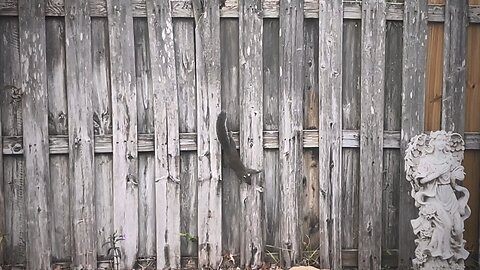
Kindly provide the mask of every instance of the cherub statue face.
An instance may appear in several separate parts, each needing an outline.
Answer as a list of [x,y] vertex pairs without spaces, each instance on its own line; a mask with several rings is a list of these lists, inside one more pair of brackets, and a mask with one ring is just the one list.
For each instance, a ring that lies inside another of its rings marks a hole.
[[436,150],[440,150],[440,151],[445,149],[447,144],[447,137],[443,135],[439,135],[433,140],[433,144],[436,149]]

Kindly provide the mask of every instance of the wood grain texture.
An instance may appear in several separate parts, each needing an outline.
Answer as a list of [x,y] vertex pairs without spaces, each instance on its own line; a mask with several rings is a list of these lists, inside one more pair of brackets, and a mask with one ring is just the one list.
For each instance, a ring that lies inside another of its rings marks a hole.
[[154,93],[155,129],[155,143],[156,147],[155,156],[155,191],[156,197],[157,269],[171,268],[176,269],[181,269],[180,256],[180,158],[178,112],[178,98],[174,44],[173,26],[170,5],[170,1],[147,1],[147,8],[151,63]]
[[[20,88],[21,82],[19,44],[19,29],[18,18],[8,18],[2,17],[0,20],[0,62],[5,64],[0,65],[0,104],[2,127],[2,135],[23,135],[23,117]],[[2,187],[4,199],[5,231],[3,231],[4,237],[3,245],[4,255],[4,263],[9,264],[25,263],[26,224],[24,163],[22,156],[13,157],[3,156],[3,179]],[[22,141],[17,145],[21,147]]]
[[[265,130],[278,130],[279,122],[278,115],[279,105],[278,100],[279,82],[279,19],[264,19],[263,52],[263,84],[264,98],[263,96],[264,118],[263,122]],[[265,218],[265,245],[278,247],[280,238],[278,235],[279,229],[279,213],[280,189],[278,167],[279,153],[275,150],[268,150],[264,152],[264,162],[265,184],[264,188]],[[279,252],[276,249],[266,248],[271,252]]]
[[221,102],[220,37],[220,13],[218,0],[208,1],[193,0],[195,22],[196,26],[195,31],[196,72],[197,84],[197,127],[198,185],[198,200],[202,202],[198,208],[198,243],[199,247],[198,256],[199,260],[198,267],[210,267],[215,268],[220,264],[222,248],[222,211],[221,152],[220,145],[216,137],[215,125],[216,117],[220,112]]
[[[239,2],[239,42],[240,80],[240,147],[241,157],[246,167],[256,170],[263,170],[263,163],[264,159],[263,146],[263,58],[259,57],[263,51],[263,15],[262,2],[258,0],[244,0]],[[263,189],[264,183],[263,172],[252,176],[252,185],[241,183],[241,230],[242,234],[240,263],[241,267],[258,268],[262,266],[264,258],[264,213],[263,209],[264,199]]]
[[443,63],[444,67],[443,74],[442,118],[442,130],[458,132],[463,135],[465,128],[465,103],[466,81],[466,64],[467,32],[468,18],[467,16],[468,4],[467,0],[457,1],[447,0],[445,10],[444,54]]
[[[109,45],[108,36],[108,23],[106,18],[92,18],[91,25],[92,33],[96,33],[91,37],[92,43],[92,84],[94,91],[92,91],[92,100],[93,122],[94,134],[97,136],[108,134],[111,138],[112,130],[112,107],[110,81],[110,66],[108,49]],[[96,232],[97,244],[97,258],[104,259],[107,254],[107,250],[104,244],[108,241],[108,237],[112,235],[114,231],[113,224],[113,163],[111,154],[104,154],[96,153],[94,160],[95,198]],[[98,137],[93,141],[98,142]]]
[[[360,21],[349,20],[344,22],[343,27],[343,43],[342,102],[343,106],[342,121],[343,129],[348,130],[358,130],[360,127],[360,103],[361,83],[360,79],[361,71],[361,32]],[[342,186],[342,215],[343,219],[342,226],[342,248],[358,248],[358,231],[359,205],[358,201],[359,191],[359,149],[353,149],[343,148],[342,162],[344,169],[342,172],[342,179],[344,179]]]
[[[240,130],[240,121],[239,74],[239,22],[235,19],[228,18],[220,21],[221,67],[221,107],[227,114],[227,130],[234,131]],[[222,243],[224,252],[239,256],[241,247],[241,217],[240,182],[233,171],[225,161],[222,165],[222,230],[223,238]]]
[[49,221],[49,187],[50,183],[48,147],[48,108],[46,66],[46,61],[45,10],[45,4],[41,1],[19,1],[19,28],[21,73],[22,77],[23,133],[31,135],[25,137],[23,141],[24,149],[28,149],[24,152],[25,164],[25,175],[26,179],[25,186],[26,218],[27,243],[26,247],[27,267],[31,269],[49,269],[51,265],[51,249]]
[[301,201],[299,194],[303,177],[303,127],[303,121],[304,51],[304,5],[303,0],[293,2],[281,0],[280,5],[280,39],[279,62],[280,66],[279,75],[279,130],[280,206],[281,210],[280,217],[280,230],[281,264],[287,268],[298,263],[301,257],[302,245],[300,229],[299,212]]
[[[403,37],[403,24],[400,22],[387,22],[386,37],[386,47],[385,90],[384,125],[384,130],[393,131],[401,130],[402,108],[402,73],[403,65],[402,61]],[[399,221],[398,216],[399,212],[399,185],[403,180],[400,176],[401,167],[399,162],[402,158],[402,155],[398,149],[384,149],[384,173],[382,201],[382,252],[389,252],[398,248],[398,244],[399,236],[398,232],[399,228]]]
[[[315,250],[319,248],[320,237],[319,236],[319,185],[318,176],[319,178],[318,162],[319,158],[318,149],[310,149],[304,148],[303,155],[303,165],[304,175],[300,196],[304,198],[300,210],[301,225],[303,248],[307,254],[315,254]],[[305,52],[304,79],[305,84],[303,93],[304,103],[303,109],[304,113],[303,125],[305,130],[310,129],[318,130],[319,106],[319,94],[318,85],[319,81],[318,70],[319,56],[318,52],[319,42],[319,24],[317,19],[306,19],[304,25]]]
[[[171,0],[172,16],[182,18],[189,17],[193,17],[193,8],[189,0]],[[386,5],[386,16],[387,20],[402,21],[404,11],[402,1],[389,1]],[[428,17],[429,21],[440,22],[444,22],[444,6],[437,5],[445,2],[443,0],[437,1],[430,1],[428,9]],[[343,15],[345,19],[361,19],[361,8],[360,1],[345,1]],[[238,18],[239,14],[238,4],[239,0],[226,0],[220,11],[220,16],[226,18]],[[64,0],[48,0],[46,3],[46,16],[65,16]],[[0,16],[18,16],[18,0],[0,0]],[[279,18],[279,0],[268,0],[263,2],[264,18]],[[107,17],[107,0],[90,0],[91,12],[92,16],[97,17]],[[304,14],[305,18],[318,18],[319,5],[316,0],[305,0]],[[146,17],[146,0],[132,0],[133,17]],[[480,8],[478,3],[472,2],[474,6],[470,7],[468,16],[471,23],[480,23]]]
[[[470,24],[468,29],[467,48],[467,83],[466,98],[465,121],[465,132],[473,132],[480,131],[480,117],[474,117],[480,115],[480,106],[477,105],[480,100],[480,50],[478,50],[480,43],[480,26]],[[480,206],[478,196],[470,196],[469,205],[472,210],[472,214],[470,218],[465,221],[465,236],[467,249],[478,253],[479,247],[479,214]],[[479,194],[480,185],[478,183],[478,177],[480,174],[480,151],[466,151],[465,156],[464,163],[466,174],[464,183],[466,188],[468,188],[471,194]],[[480,4],[479,0],[471,0],[469,4]]]
[[[196,105],[195,70],[195,47],[191,40],[194,35],[194,21],[191,19],[178,19],[173,21],[175,40],[175,49],[176,59],[179,114],[179,132],[196,132]],[[194,237],[198,236],[197,213],[198,202],[197,197],[197,156],[195,152],[181,152],[180,162],[181,200],[181,223],[180,232]],[[182,237],[181,242],[181,253],[182,257],[196,257],[197,253],[197,243],[186,237]],[[187,267],[182,264],[182,267]]]
[[137,124],[136,93],[134,62],[134,44],[132,6],[130,0],[107,1],[108,16],[111,86],[112,91],[113,145],[113,191],[114,229],[117,233],[126,236],[121,246],[122,257],[120,264],[120,268],[133,268],[136,260],[138,247],[138,181]]
[[[6,226],[6,220],[7,216],[5,214],[5,203],[4,188],[5,186],[3,170],[3,152],[0,152],[0,165],[1,163],[0,170],[0,265],[4,264],[5,258],[5,246]],[[2,110],[4,104],[0,103],[0,142],[4,141],[3,140],[2,131]],[[3,49],[3,46],[0,48]]]
[[[411,138],[422,132],[425,126],[425,110],[427,110],[425,96],[427,69],[427,44],[428,30],[426,17],[427,15],[427,5],[425,2],[410,0],[405,0],[404,26],[403,37],[403,68],[402,72],[403,80],[402,86],[401,115],[401,145],[400,152],[403,157],[407,146]],[[399,243],[399,267],[411,267],[411,261],[414,257],[415,244],[414,243],[415,236],[411,227],[410,221],[416,217],[417,211],[410,196],[411,186],[406,180],[403,158],[399,162],[400,166],[400,172],[399,198],[400,200],[398,225]],[[429,116],[436,115],[431,110]]]
[[364,0],[362,4],[362,44],[361,85],[362,89],[361,96],[360,155],[360,183],[359,206],[360,213],[359,218],[359,255],[358,259],[359,269],[381,269],[382,240],[382,193],[383,171],[383,138],[384,97],[385,42],[386,26],[384,1]]
[[[23,136],[3,136],[3,155],[20,155],[24,153],[24,148],[20,145],[23,139]],[[64,154],[68,153],[68,137],[65,135],[54,135],[49,137],[50,154]],[[343,130],[342,143],[342,148],[358,148],[360,144],[360,136],[358,130]],[[112,141],[113,139],[111,135],[103,135],[101,136],[95,136],[95,153],[101,154],[104,153],[112,153]],[[383,145],[385,149],[393,149],[400,148],[400,131],[386,131],[384,132]],[[180,133],[181,151],[197,151],[196,139],[197,133]],[[279,131],[264,131],[264,149],[279,149]],[[139,134],[139,152],[154,152],[154,134]],[[303,145],[304,148],[318,148],[318,130],[304,130]],[[480,149],[480,132],[465,132],[465,148],[471,150]],[[239,132],[232,132],[234,141],[239,144]]]
[[342,269],[341,252],[342,247],[341,232],[341,206],[342,182],[341,178],[342,162],[342,66],[343,20],[342,16],[343,4],[341,0],[334,1],[320,1],[319,40],[319,102],[319,171],[320,193],[319,199],[320,203],[320,258],[320,268]]
[[70,207],[72,218],[72,269],[93,269],[97,267],[95,224],[96,226],[94,199],[95,192],[94,175],[94,143],[92,103],[92,84],[91,80],[92,72],[92,57],[84,57],[92,55],[91,44],[91,25],[90,10],[88,2],[83,2],[65,0],[65,7],[66,16],[65,21],[66,61],[66,83],[68,91],[68,111],[69,149]]
[[[150,67],[150,57],[147,20],[146,18],[134,18],[135,65],[137,98],[137,109],[138,133],[154,133],[153,91]],[[138,157],[139,175],[138,187],[139,191],[139,243],[138,258],[150,258],[156,256],[156,238],[151,236],[155,235],[156,226],[155,219],[155,166],[154,168],[155,161],[153,153],[139,153]],[[138,263],[144,267],[143,263]]]
[[[47,48],[46,55],[48,103],[48,109],[49,135],[62,135],[68,138],[67,93],[67,89],[65,79],[65,26],[64,21],[59,18],[46,18],[46,44]],[[69,165],[69,159],[68,155],[52,155],[50,158],[50,188],[53,195],[50,203],[51,207],[50,216],[52,255],[54,261],[66,261],[70,260],[72,252],[71,222],[69,194],[69,170],[67,169]]]
[[425,109],[425,130],[428,131],[440,129],[441,123],[442,90],[443,88],[443,42],[444,28],[443,24],[435,23],[429,23],[428,26],[427,51],[426,80]]

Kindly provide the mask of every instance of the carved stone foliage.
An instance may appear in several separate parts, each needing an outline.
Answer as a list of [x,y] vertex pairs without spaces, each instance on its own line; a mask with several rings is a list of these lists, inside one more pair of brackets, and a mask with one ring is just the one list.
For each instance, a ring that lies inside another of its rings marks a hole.
[[410,221],[417,239],[415,241],[416,245],[415,256],[413,260],[414,269],[464,269],[464,261],[469,255],[464,246],[463,234],[464,230],[464,220],[470,216],[471,211],[467,204],[469,196],[468,190],[459,184],[465,178],[464,168],[461,163],[464,157],[464,142],[460,134],[441,131],[436,131],[429,134],[421,134],[412,138],[406,151],[405,162],[406,178],[412,185],[411,195],[415,201],[415,205],[419,210],[419,217]]

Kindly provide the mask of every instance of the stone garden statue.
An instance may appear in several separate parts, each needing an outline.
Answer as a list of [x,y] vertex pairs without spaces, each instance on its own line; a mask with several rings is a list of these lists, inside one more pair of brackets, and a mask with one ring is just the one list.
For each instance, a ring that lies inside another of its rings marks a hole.
[[405,162],[406,178],[412,185],[411,195],[415,201],[415,205],[419,210],[419,217],[411,221],[416,238],[416,248],[413,263],[414,269],[464,269],[464,261],[469,255],[464,246],[463,234],[464,230],[464,220],[470,216],[470,209],[467,204],[469,197],[469,191],[458,183],[464,180],[464,169],[461,163],[464,156],[464,142],[460,134],[454,133],[448,133],[444,131],[436,131],[429,134],[420,134],[411,139],[406,151]]

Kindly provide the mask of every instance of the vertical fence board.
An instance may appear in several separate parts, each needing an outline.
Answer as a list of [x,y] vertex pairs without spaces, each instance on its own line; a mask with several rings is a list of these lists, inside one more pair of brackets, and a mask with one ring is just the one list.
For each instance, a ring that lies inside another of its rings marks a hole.
[[[110,77],[110,67],[108,49],[108,24],[106,18],[92,18],[92,36],[92,86],[95,91],[92,91],[93,113],[93,120],[94,134],[99,135],[112,134],[112,124],[111,120],[112,111],[111,102]],[[108,247],[103,245],[107,242],[109,236],[114,232],[113,225],[113,179],[112,175],[113,171],[112,154],[96,154],[94,159],[95,173],[95,203],[97,250],[97,255],[99,259],[103,259],[107,254]]]
[[[239,49],[240,73],[240,145],[242,159],[246,167],[258,170],[263,170],[263,74],[263,58],[258,56],[262,54],[263,26],[263,10],[261,0],[244,0],[239,2],[239,35],[240,45]],[[252,185],[241,183],[241,231],[243,236],[241,240],[241,266],[256,268],[262,267],[264,253],[264,237],[263,233],[264,219],[263,202],[264,198],[263,191],[263,173],[252,176]]]
[[222,247],[222,217],[221,158],[221,149],[216,135],[215,126],[216,117],[220,112],[221,102],[220,93],[221,89],[220,38],[220,23],[219,0],[207,1],[193,0],[195,22],[196,24],[195,33],[197,93],[197,144],[198,166],[198,200],[202,202],[198,208],[199,267],[211,267],[215,268],[220,264]]
[[[46,18],[46,68],[48,99],[48,123],[49,135],[68,135],[67,96],[67,90],[65,82],[65,26],[63,21],[59,18]],[[50,155],[50,187],[52,192],[51,205],[50,217],[52,254],[53,260],[58,261],[66,261],[70,260],[71,252],[71,221],[69,199],[69,172],[68,167],[69,161],[67,155]]]
[[466,53],[467,45],[468,5],[467,0],[447,0],[445,8],[445,21],[444,25],[445,29],[444,37],[443,84],[442,109],[442,129],[448,131],[454,131],[463,134],[465,127],[465,99],[466,77]]
[[[150,57],[147,21],[143,18],[134,18],[135,65],[136,76],[138,132],[141,134],[149,134],[154,132],[153,92],[152,81],[150,69]],[[138,182],[139,196],[139,243],[138,258],[148,259],[155,256],[156,241],[154,236],[155,234],[155,210],[154,153],[139,153],[138,165],[139,167],[139,178]],[[146,260],[138,263],[144,266],[150,261]]]
[[362,49],[361,84],[362,88],[361,99],[360,156],[360,190],[359,203],[360,207],[358,261],[359,269],[381,269],[382,235],[382,192],[383,172],[383,129],[384,107],[384,84],[386,20],[385,15],[385,0],[363,0],[362,5]]
[[[387,22],[386,37],[386,57],[385,82],[384,130],[393,131],[397,131],[401,129],[401,115],[402,69],[402,48],[403,24],[400,22]],[[392,253],[393,250],[398,248],[398,237],[399,239],[398,229],[399,189],[400,181],[404,181],[400,177],[400,170],[404,170],[400,166],[400,160],[404,157],[398,149],[384,149],[384,177],[382,187],[383,192],[382,199],[382,222],[383,226],[382,233],[382,249],[384,253]]]
[[[313,263],[317,257],[316,251],[319,247],[319,243],[320,239],[319,234],[319,183],[318,178],[319,172],[318,168],[319,154],[318,148],[311,148],[309,149],[304,149],[303,155],[304,165],[304,178],[300,195],[304,200],[301,209],[301,217],[302,222],[301,226],[303,243],[305,254],[305,264]],[[319,56],[318,52],[319,42],[319,24],[317,19],[306,19],[304,27],[305,47],[304,83],[305,83],[303,95],[304,101],[304,117],[303,121],[304,129],[318,129],[319,115],[318,70]]]
[[[23,132],[21,93],[20,87],[21,83],[19,45],[19,33],[18,18],[13,17],[9,18],[2,17],[0,20],[0,63],[4,63],[0,67],[0,110],[2,110],[2,134],[5,136],[21,136]],[[5,225],[3,245],[5,253],[5,264],[11,264],[24,263],[26,259],[25,252],[26,235],[25,204],[25,193],[24,162],[22,156],[4,156],[3,161],[3,180]]]
[[[7,234],[6,233],[6,223],[5,225],[6,217],[5,213],[4,188],[5,186],[3,170],[4,165],[3,160],[3,150],[0,154],[0,265],[4,264],[5,254],[5,242]],[[3,146],[2,127],[2,111],[3,105],[0,101],[0,142]],[[1,43],[0,51],[4,49]],[[1,25],[1,20],[0,22],[0,29],[4,30]],[[3,60],[3,57],[0,56],[0,60]],[[4,72],[3,68],[0,72]],[[2,85],[0,82],[0,87]],[[3,96],[2,99],[3,101]]]
[[[173,21],[174,29],[177,76],[177,81],[179,113],[179,132],[196,132],[196,101],[195,78],[195,47],[191,40],[194,35],[194,22],[190,19],[178,19]],[[180,180],[181,182],[181,225],[180,232],[186,236],[181,238],[181,255],[187,257],[197,257],[197,244],[194,239],[189,238],[188,236],[197,237],[197,165],[195,152],[182,152],[180,164],[181,168]],[[194,260],[190,259],[184,264],[195,264]],[[181,267],[185,268],[183,262]]]
[[[384,130],[393,131],[399,131],[401,128],[401,103],[402,81],[402,48],[403,24],[400,22],[387,22],[386,37],[386,57],[385,82]],[[384,149],[383,159],[384,161],[384,177],[382,187],[383,192],[382,197],[382,222],[383,226],[382,233],[382,247],[383,255],[391,253],[398,248],[398,240],[399,236],[398,231],[399,188],[400,182],[400,161],[403,156],[398,149]]]
[[[360,21],[345,21],[343,27],[343,42],[342,103],[343,107],[342,118],[343,129],[348,130],[358,130],[360,127],[360,101],[361,85],[360,81],[361,69],[361,36]],[[358,247],[358,230],[359,208],[358,200],[359,186],[359,149],[343,148],[342,164],[344,169],[341,176],[343,180],[342,189],[342,247],[350,249]]]
[[[4,169],[3,156],[3,150],[0,154],[0,265],[4,264],[5,258],[5,245],[7,235],[6,230],[6,222],[7,216],[6,217],[5,195],[5,185],[3,169]],[[2,115],[2,110],[5,105],[1,102],[6,99],[0,94],[1,99],[0,104],[0,143],[4,144],[2,135],[3,134]],[[6,51],[7,49],[4,43],[0,41],[0,51]],[[5,30],[3,23],[0,19],[0,26],[2,37]],[[0,89],[4,90],[4,78],[0,78]],[[4,55],[0,53],[0,62],[4,63],[6,59],[4,59]],[[6,70],[3,68],[0,69],[0,74],[6,73]]]
[[27,240],[26,227],[25,182],[25,164],[21,159],[9,157],[5,157],[4,161],[5,201],[6,202],[5,209],[6,220],[5,251],[6,256],[5,263],[13,265],[18,264],[25,264],[27,259],[26,254],[26,244]]
[[320,214],[320,266],[323,268],[342,269],[341,210],[341,200],[342,138],[342,42],[343,2],[339,0],[333,1],[324,0],[320,2],[319,15],[319,83],[320,106],[319,117],[319,150]]
[[[231,131],[236,131],[240,130],[239,83],[239,21],[236,19],[228,19],[226,18],[221,20],[220,30],[221,58],[221,90],[222,110],[226,111],[228,119],[227,122],[227,128]],[[227,163],[223,161],[222,168],[222,198],[223,202],[222,207],[222,230],[223,238],[222,242],[224,251],[234,255],[240,255],[241,238],[241,217],[240,183],[233,170],[229,167]]]
[[415,218],[417,212],[414,206],[413,200],[410,195],[411,186],[406,180],[403,163],[404,153],[410,139],[420,133],[424,130],[425,122],[424,116],[426,80],[427,48],[427,3],[422,1],[406,0],[405,4],[404,23],[403,67],[402,104],[401,139],[400,181],[400,185],[399,232],[399,266],[404,268],[411,267],[411,261],[414,256],[414,251],[415,247],[414,240],[415,237],[413,233],[410,221]]
[[299,195],[303,177],[303,90],[304,80],[303,76],[304,52],[304,21],[303,0],[293,2],[282,0],[280,4],[280,49],[279,56],[280,68],[279,73],[280,77],[279,86],[279,117],[280,121],[279,130],[280,176],[280,206],[282,210],[280,216],[280,237],[282,264],[288,267],[299,262],[301,257],[302,245],[300,229],[299,211],[301,206]]
[[136,87],[133,80],[135,75],[134,64],[134,44],[132,6],[130,0],[122,0],[118,1],[107,1],[110,51],[110,67],[112,91],[113,139],[113,199],[114,221],[114,230],[126,237],[121,246],[122,255],[120,268],[133,268],[137,256],[138,238],[138,192],[137,133]]
[[441,114],[443,79],[443,39],[444,29],[443,24],[437,23],[428,23],[427,54],[426,77],[425,109],[425,130],[436,130],[440,129],[441,123]]
[[150,37],[150,53],[152,57],[152,71],[154,94],[155,127],[156,143],[157,148],[155,152],[156,156],[155,175],[157,229],[157,269],[163,269],[167,267],[174,269],[180,269],[181,265],[180,260],[180,163],[179,136],[178,111],[178,96],[176,74],[173,27],[170,3],[169,1],[147,1],[148,26]]
[[[264,112],[264,130],[278,130],[279,122],[278,116],[279,106],[278,100],[279,94],[279,19],[264,19],[263,52],[263,86],[264,96],[263,100]],[[264,153],[264,164],[265,184],[264,189],[265,195],[264,199],[265,205],[265,224],[266,230],[265,243],[269,252],[277,252],[279,250],[271,247],[278,247],[280,238],[278,235],[279,227],[279,204],[280,198],[278,164],[279,157],[278,150],[270,149],[266,149]]]
[[72,260],[74,269],[96,269],[97,263],[95,225],[94,172],[93,166],[94,148],[92,102],[91,98],[93,89],[91,81],[92,69],[91,46],[91,27],[90,8],[88,2],[68,1],[64,2],[66,14],[65,21],[66,57],[66,80],[68,92],[67,98],[68,106],[69,154],[70,192],[70,207],[72,218]]
[[[466,97],[465,120],[465,132],[480,132],[480,106],[477,105],[480,101],[480,49],[480,24],[470,24],[468,28],[467,60],[467,84]],[[472,211],[471,215],[465,222],[465,229],[466,249],[472,251],[471,258],[475,258],[477,262],[479,257],[474,255],[479,253],[479,219],[480,201],[478,197],[480,187],[479,183],[480,167],[480,150],[470,150],[465,152],[464,166],[466,174],[464,183],[466,188],[470,191],[471,196],[468,203]],[[480,0],[469,0],[470,5],[480,5]]]
[[23,116],[23,134],[30,134],[23,139],[25,164],[25,173],[26,179],[25,186],[26,195],[27,245],[26,252],[28,269],[49,269],[51,264],[51,248],[49,222],[48,217],[50,209],[48,203],[49,193],[49,179],[48,120],[47,121],[48,110],[46,66],[45,5],[42,1],[19,1],[20,54],[22,82]]

